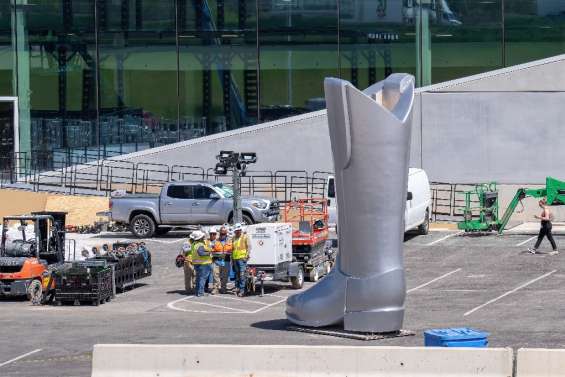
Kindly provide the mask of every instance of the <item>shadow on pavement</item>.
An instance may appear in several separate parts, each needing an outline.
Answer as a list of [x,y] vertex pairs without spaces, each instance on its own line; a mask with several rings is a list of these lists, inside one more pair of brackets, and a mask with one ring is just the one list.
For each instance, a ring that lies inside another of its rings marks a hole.
[[287,326],[291,325],[292,323],[286,319],[274,319],[276,320],[271,320],[258,322],[254,323],[251,324],[251,327],[259,329],[268,330],[274,330],[287,331]]

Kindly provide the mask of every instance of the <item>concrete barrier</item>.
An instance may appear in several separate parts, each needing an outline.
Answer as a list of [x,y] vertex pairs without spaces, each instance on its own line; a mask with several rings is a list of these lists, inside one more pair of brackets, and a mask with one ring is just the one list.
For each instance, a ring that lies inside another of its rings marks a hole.
[[182,377],[322,377],[349,377],[432,376],[436,377],[449,376],[460,377],[467,376],[512,377],[513,361],[512,349],[507,348],[478,348],[372,347],[306,346],[180,345],[94,345],[92,377]]
[[550,377],[565,376],[565,349],[519,349],[517,352],[517,357],[516,361],[517,365],[516,377]]

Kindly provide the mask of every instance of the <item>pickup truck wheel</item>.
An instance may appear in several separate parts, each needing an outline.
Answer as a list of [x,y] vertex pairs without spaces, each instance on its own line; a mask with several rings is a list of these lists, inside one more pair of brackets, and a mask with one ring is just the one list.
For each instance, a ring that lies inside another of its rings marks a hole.
[[297,275],[290,278],[293,290],[294,289],[300,289],[303,287],[304,281],[304,271],[302,267],[298,267]]
[[317,267],[313,267],[309,274],[309,281],[313,282],[317,282],[319,279],[319,274],[318,269]]
[[252,218],[248,215],[247,214],[243,214],[242,217],[242,222],[246,225],[250,225],[254,224],[254,222]]
[[420,235],[427,235],[429,232],[429,221],[430,223],[429,216],[429,209],[427,209],[425,215],[425,219],[423,223],[418,227],[418,231]]
[[130,230],[133,235],[139,238],[150,238],[154,235],[156,227],[154,221],[150,216],[143,214],[138,214],[133,217],[130,224]]

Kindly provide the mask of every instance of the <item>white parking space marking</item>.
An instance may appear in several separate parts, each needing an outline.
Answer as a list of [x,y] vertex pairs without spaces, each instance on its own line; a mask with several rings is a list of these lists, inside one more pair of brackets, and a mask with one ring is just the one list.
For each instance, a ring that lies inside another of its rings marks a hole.
[[527,243],[537,238],[537,236],[532,236],[534,237],[529,238],[526,240],[515,245],[518,246],[516,247],[522,246]]
[[[194,304],[207,306],[215,308],[230,310],[238,312],[246,313],[250,312],[248,311],[243,309],[233,308],[221,305],[212,304],[198,301],[190,300],[190,303]],[[187,301],[193,297],[195,296],[193,296],[188,298],[187,298],[186,302]]]
[[427,244],[424,245],[426,246],[431,246],[440,242],[444,241],[448,239],[459,235],[463,233],[463,231],[461,231],[459,232],[453,233],[445,236],[437,240],[431,242]]
[[225,296],[221,296],[222,299],[226,299],[231,300],[242,302],[255,304],[258,305],[265,306],[268,304],[263,303],[253,300],[246,299],[235,297]]
[[272,294],[264,294],[264,296],[274,297],[283,299],[287,299],[289,297],[283,296]]
[[276,302],[266,305],[263,307],[254,311],[250,312],[250,314],[255,314],[265,310],[269,308],[280,304],[286,301],[286,297],[285,299],[280,300]]
[[[280,298],[281,299],[271,303],[262,302],[250,299],[245,299],[227,296],[214,296],[215,299],[230,301],[234,301],[252,304],[261,306],[257,309],[253,310],[247,310],[229,306],[229,304],[221,305],[200,301],[192,300],[196,296],[191,296],[185,297],[172,301],[167,304],[168,309],[185,312],[216,314],[255,314],[280,304],[286,301],[287,297],[269,294],[265,294],[265,296]],[[205,310],[177,307],[181,303],[200,305],[220,309],[222,311]]]
[[14,362],[24,358],[31,355],[39,352],[43,350],[41,349],[36,349],[32,351],[22,355],[16,357],[12,359],[2,363],[0,363],[0,367],[3,367]]
[[[184,298],[173,301],[167,304],[167,307],[174,310],[187,312],[210,313],[216,314],[217,313],[226,314],[243,313],[250,314],[250,312],[242,309],[219,305],[212,304],[191,300],[194,296],[184,297]],[[206,311],[195,310],[179,308],[174,305],[184,301],[185,302],[189,302],[193,304],[201,305],[220,309],[229,310],[228,312]]]
[[478,306],[467,312],[462,316],[467,316],[493,303],[513,293],[530,285],[551,275],[558,270],[554,270],[527,282],[491,300],[490,300],[483,304]]
[[425,287],[431,284],[447,277],[460,271],[461,271],[461,268],[458,268],[434,279],[416,287],[407,290],[407,293],[410,293]]
[[168,240],[150,239],[146,240],[146,242],[155,242],[165,244],[172,244],[180,242],[185,240],[185,238],[179,238],[181,239]]

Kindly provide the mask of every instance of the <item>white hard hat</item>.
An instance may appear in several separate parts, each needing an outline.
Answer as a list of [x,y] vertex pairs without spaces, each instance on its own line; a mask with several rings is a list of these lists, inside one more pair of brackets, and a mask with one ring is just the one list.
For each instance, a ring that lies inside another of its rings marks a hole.
[[236,223],[234,227],[234,231],[238,231],[239,229],[239,231],[243,230],[242,224],[240,223]]
[[193,240],[196,241],[196,240],[200,240],[205,237],[205,233],[199,230],[196,230],[191,233],[189,237]]
[[217,228],[215,227],[211,227],[208,232],[209,234],[214,233],[218,233]]

